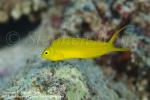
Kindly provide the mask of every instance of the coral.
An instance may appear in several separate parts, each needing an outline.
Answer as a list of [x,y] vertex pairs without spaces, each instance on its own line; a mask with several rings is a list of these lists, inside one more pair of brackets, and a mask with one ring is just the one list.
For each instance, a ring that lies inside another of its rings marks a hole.
[[1,0],[0,3],[1,1],[0,6],[1,6],[0,11],[0,22],[7,22],[11,17],[16,20],[17,20],[23,16],[23,15],[32,16],[33,14],[33,12],[38,12],[46,8],[47,7],[47,3],[45,1],[37,0],[12,0],[4,1],[6,0]]
[[[63,16],[65,16],[64,23],[62,23],[62,28],[68,31],[74,35],[72,36],[78,37],[82,36],[83,37],[93,39],[98,39],[106,41],[108,41],[117,27],[121,27],[125,25],[125,24],[129,25],[125,30],[125,32],[120,33],[121,37],[120,38],[122,41],[122,45],[125,46],[125,45],[131,49],[130,53],[128,53],[120,54],[118,59],[117,60],[115,55],[114,59],[108,60],[109,64],[110,62],[115,62],[115,65],[111,64],[110,66],[115,66],[118,71],[118,72],[115,73],[119,73],[124,72],[126,77],[131,78],[132,81],[129,82],[136,91],[136,87],[139,95],[140,94],[141,98],[148,98],[148,92],[150,91],[145,89],[149,87],[148,85],[150,81],[149,78],[149,70],[150,72],[149,65],[149,57],[150,59],[149,52],[149,46],[150,42],[148,37],[146,36],[149,36],[149,12],[147,11],[149,8],[150,4],[148,0],[138,1],[128,1],[122,0],[110,1],[112,0],[107,1],[89,0],[86,2],[82,1],[76,1],[73,6],[72,6],[66,10],[66,14]],[[124,67],[120,64],[124,63],[122,64],[129,63],[124,66]],[[143,81],[145,82],[146,80],[146,85],[142,85]],[[143,88],[142,91],[137,87]],[[108,57],[105,58],[104,61],[108,59]],[[119,64],[120,68],[117,68]],[[120,69],[124,69],[125,70],[120,70]],[[128,80],[125,81],[128,83]],[[117,74],[116,77],[118,77]],[[122,57],[124,56],[125,58]],[[102,57],[101,60],[103,59]]]
[[27,66],[25,66],[25,70],[20,72],[21,73],[17,75],[17,78],[13,79],[11,82],[10,88],[9,88],[2,93],[3,94],[2,97],[7,98],[16,98],[19,96],[23,98],[29,98],[31,99],[42,98],[46,99],[47,98],[59,100],[62,98],[67,98],[72,100],[77,97],[78,97],[78,100],[81,100],[81,98],[88,98],[89,94],[86,84],[81,72],[76,68],[73,67],[69,65],[66,65],[62,63],[56,63],[46,62],[38,63],[38,62],[34,64],[30,64]]
[[[150,7],[150,2],[148,0],[136,1],[125,1],[123,0],[121,1],[122,0],[118,1],[115,3],[114,3],[113,7],[115,11],[117,11],[120,15],[122,17],[126,19],[126,18],[130,20],[130,23],[132,23],[136,24],[141,27],[145,29],[146,32],[144,32],[144,34],[150,36],[149,35],[149,31],[150,29],[149,30],[150,21],[150,17],[149,19],[150,14],[148,10]],[[148,33],[148,34],[145,34],[146,33]]]
[[[0,0],[0,24],[2,25],[10,20],[15,22],[25,16],[30,19],[31,22],[36,22],[39,18],[41,23],[36,29],[29,32],[30,34],[24,40],[20,41],[15,46],[1,49],[0,52],[1,57],[0,60],[0,82],[1,96],[9,99],[11,97],[16,99],[20,98],[51,99],[49,98],[62,99],[72,99],[70,100],[78,99],[107,100],[121,100],[119,99],[128,100],[139,99],[146,100],[150,97],[149,92],[149,88],[150,80],[149,76],[150,70],[150,43],[149,39],[150,33],[150,11],[149,13],[150,5],[149,0],[100,0],[31,0]],[[91,60],[73,60],[57,62],[47,62],[37,58],[44,48],[53,40],[61,36],[82,37],[97,40],[108,41],[116,30],[126,25],[128,26],[120,35],[116,45],[122,45],[130,48],[130,52],[109,54],[95,60],[98,65],[97,65]],[[20,72],[13,77],[9,78],[15,70]],[[31,59],[25,60],[28,58],[33,58]],[[37,55],[33,57],[35,53]]]
[[[21,72],[13,77],[7,86],[7,88],[5,87],[1,93],[1,97],[6,98],[4,99],[12,98],[10,99],[15,98],[42,99],[47,99],[45,98],[60,100],[60,99],[79,100],[83,99],[86,100],[91,99],[95,100],[99,99],[110,100],[119,100],[120,97],[118,95],[113,89],[114,88],[109,88],[101,70],[92,60],[81,60],[83,61],[77,60],[71,60],[58,62],[54,62],[40,61],[40,59],[34,60],[35,58],[33,60],[29,60],[27,64]],[[131,90],[126,89],[123,91],[117,91],[122,93],[124,93],[129,96],[122,96],[121,98],[132,100],[133,96],[135,99],[134,94],[133,94],[129,92]],[[110,84],[112,86],[111,87],[115,86]],[[121,85],[120,88],[122,87]]]
[[0,11],[0,21],[1,23],[5,22],[9,19],[7,15],[4,11]]

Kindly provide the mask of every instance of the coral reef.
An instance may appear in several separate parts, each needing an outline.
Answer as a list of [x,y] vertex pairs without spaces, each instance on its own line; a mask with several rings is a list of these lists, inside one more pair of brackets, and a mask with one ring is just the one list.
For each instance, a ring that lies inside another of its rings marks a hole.
[[[37,23],[40,18],[39,26],[31,30],[26,34],[31,33],[26,38],[22,39],[12,46],[0,49],[0,90],[1,98],[10,99],[14,98],[17,99],[24,99],[22,98],[31,99],[57,99],[80,100],[84,99],[101,100],[149,100],[150,96],[150,39],[149,41],[150,35],[150,0],[86,0],[6,0],[0,0],[0,27],[6,24],[10,24],[9,20],[16,22],[24,17],[27,17],[31,23]],[[122,45],[130,48],[130,52],[118,53],[112,53],[93,60],[73,60],[57,62],[46,61],[42,61],[39,57],[43,49],[50,44],[51,41],[61,36],[74,37],[81,37],[96,40],[108,41],[116,30],[126,25],[127,25],[127,28],[121,32],[118,40],[115,45],[119,46]],[[11,26],[18,28],[18,26],[14,24]],[[18,32],[15,29],[10,31]],[[24,32],[24,27],[20,30]],[[10,30],[9,26],[6,30]],[[16,76],[14,77],[8,77],[10,76]],[[0,33],[7,34],[2,32]]]
[[[117,100],[121,99],[132,100],[136,98],[138,98],[122,83],[118,83],[118,86],[116,83],[112,84],[108,84],[108,81],[112,83],[112,80],[106,80],[100,68],[91,60],[72,60],[57,62],[52,62],[42,61],[39,59],[34,59],[36,58],[32,59],[29,59],[24,69],[15,75],[15,77],[11,78],[11,79],[7,85],[7,89],[6,86],[1,93],[1,98],[8,99],[22,98],[27,99],[52,99],[59,100],[63,99],[74,100],[79,100],[83,99],[86,100],[90,99],[95,100],[99,99],[110,100]],[[122,90],[123,88],[123,91],[118,90],[117,91],[118,87]],[[118,94],[118,93],[122,95],[118,95]]]
[[29,17],[33,15],[33,12],[38,12],[44,9],[48,6],[46,2],[39,0],[12,0],[4,1],[6,0],[1,0],[0,7],[1,5],[0,10],[0,22],[4,22],[3,23],[8,21],[11,18],[15,19],[16,20],[17,20],[24,15],[30,16]]
[[[71,33],[75,34],[74,36],[80,37],[80,36],[92,39],[97,39],[107,41],[109,40],[116,27],[121,27],[125,25],[129,25],[121,35],[120,39],[121,39],[123,44],[124,44],[131,49],[130,53],[126,53],[113,56],[107,56],[103,58],[103,57],[100,58],[102,62],[100,65],[105,62],[104,66],[107,66],[107,64],[110,66],[114,66],[117,71],[116,73],[126,73],[122,76],[126,76],[130,80],[129,82],[125,79],[127,84],[130,83],[130,84],[134,89],[138,91],[137,93],[139,94],[141,99],[147,99],[150,97],[149,92],[149,82],[150,84],[149,75],[150,71],[149,64],[149,60],[150,56],[149,47],[150,42],[149,39],[149,12],[146,10],[150,7],[150,3],[148,0],[138,1],[132,1],[118,0],[114,1],[108,0],[110,1],[87,0],[89,1],[87,2],[83,0],[81,4],[80,1],[76,1],[73,6],[68,9],[67,14],[65,22],[62,25],[65,30],[71,31]],[[112,57],[112,59],[107,62],[106,61],[107,59]],[[85,7],[87,9],[84,9],[84,5]],[[115,76],[118,77],[118,75]],[[119,80],[121,80],[120,77]],[[98,63],[100,62],[99,60]],[[121,66],[124,65],[126,66]]]

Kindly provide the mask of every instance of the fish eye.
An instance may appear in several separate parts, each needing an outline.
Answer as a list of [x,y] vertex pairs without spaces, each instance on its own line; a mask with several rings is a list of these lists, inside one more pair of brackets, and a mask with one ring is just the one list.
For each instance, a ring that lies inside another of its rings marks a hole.
[[43,53],[47,55],[48,53],[48,51],[46,51]]

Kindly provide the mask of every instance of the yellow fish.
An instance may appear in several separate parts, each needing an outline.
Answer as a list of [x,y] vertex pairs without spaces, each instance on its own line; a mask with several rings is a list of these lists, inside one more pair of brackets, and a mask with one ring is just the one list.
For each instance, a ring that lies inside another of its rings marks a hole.
[[49,60],[56,61],[67,59],[78,58],[95,58],[101,56],[110,52],[117,51],[127,51],[130,49],[124,48],[118,48],[114,47],[113,43],[114,43],[118,36],[119,32],[123,30],[124,28],[124,27],[116,31],[112,37],[109,42],[105,42],[99,41],[90,40],[83,38],[59,38],[53,41],[50,47],[46,48],[42,54],[42,57]]

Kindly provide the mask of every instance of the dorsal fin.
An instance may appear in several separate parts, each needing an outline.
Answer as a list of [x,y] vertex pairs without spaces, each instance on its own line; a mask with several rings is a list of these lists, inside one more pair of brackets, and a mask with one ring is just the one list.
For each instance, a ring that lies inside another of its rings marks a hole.
[[118,34],[125,28],[127,27],[125,26],[115,32],[112,37],[109,41],[109,43],[113,44],[116,40],[118,38]]
[[53,41],[51,45],[53,47],[64,47],[75,46],[79,47],[77,46],[92,46],[93,44],[93,46],[97,44],[97,41],[90,40],[83,38],[69,38],[71,37],[67,38],[62,38],[64,37],[60,38],[59,38]]

